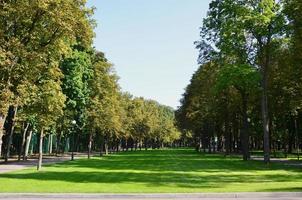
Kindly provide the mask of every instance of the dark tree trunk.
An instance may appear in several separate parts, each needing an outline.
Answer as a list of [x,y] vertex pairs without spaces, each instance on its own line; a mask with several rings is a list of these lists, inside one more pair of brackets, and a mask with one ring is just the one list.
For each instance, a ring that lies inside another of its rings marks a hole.
[[246,95],[243,91],[241,94],[242,98],[242,113],[243,127],[241,133],[241,147],[243,156],[243,160],[245,160],[245,161],[250,159],[249,146],[249,128],[247,110],[247,102],[248,104],[247,93]]
[[117,139],[116,142],[116,152],[119,152],[120,150],[120,143],[121,143],[120,139]]
[[5,158],[5,162],[7,162],[9,157],[10,157],[10,148],[12,143],[14,130],[15,126],[15,119],[17,112],[17,107],[11,106],[10,105],[9,112],[9,120],[8,124],[9,122],[8,131],[7,129],[8,133],[6,148]]
[[56,154],[58,157],[58,153],[59,155],[60,153],[61,148],[60,150],[61,143],[61,139],[63,134],[63,131],[61,131],[57,137],[56,146]]
[[100,156],[103,156],[104,145],[105,141],[104,142],[105,138],[102,134],[101,138],[100,149]]
[[262,43],[261,39],[259,39],[260,45],[261,46],[260,51],[264,59],[262,61],[262,66],[261,70],[262,76],[261,87],[262,87],[261,108],[262,113],[263,129],[263,140],[264,158],[264,162],[269,164],[270,160],[270,137],[269,133],[270,133],[269,129],[269,125],[268,96],[268,78],[269,74],[270,58],[270,50],[271,36],[268,36],[267,41],[265,48],[264,49]]
[[148,142],[146,137],[144,140],[145,151],[146,150],[148,150]]
[[296,121],[298,121],[296,117],[294,120],[295,133],[297,138],[297,159],[300,160],[300,140],[298,126],[298,122]]
[[228,111],[226,109],[225,122],[225,156],[229,155],[231,151],[231,137],[230,124]]

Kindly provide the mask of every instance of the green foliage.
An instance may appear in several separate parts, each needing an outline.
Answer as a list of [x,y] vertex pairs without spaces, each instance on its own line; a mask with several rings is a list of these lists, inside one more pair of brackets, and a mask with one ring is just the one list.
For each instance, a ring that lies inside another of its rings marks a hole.
[[[271,145],[275,149],[279,144],[286,151],[292,151],[292,147],[299,148],[301,127],[297,124],[301,123],[301,73],[302,31],[301,18],[302,4],[297,0],[284,1],[266,0],[253,1],[245,0],[213,0],[210,5],[207,17],[204,19],[200,34],[201,39],[195,43],[200,52],[198,60],[201,66],[193,76],[184,94],[180,107],[176,113],[178,121],[178,126],[182,128],[184,132],[192,131],[195,144],[202,140],[203,146],[211,146],[207,138],[213,138],[218,136],[218,143],[223,143],[220,150],[226,151],[227,139],[232,140],[231,148],[235,151],[242,150],[240,143],[243,138],[241,134],[250,132],[250,138],[262,144],[261,128],[263,130],[266,161],[267,161],[270,146],[268,140],[272,138]],[[258,144],[253,148],[262,148]]]
[[224,66],[219,72],[217,79],[216,87],[218,91],[222,91],[228,88],[233,87],[239,91],[240,92],[248,93],[254,89],[254,90],[259,88],[260,87],[259,82],[260,84],[260,76],[259,72],[256,71],[256,69],[248,65],[230,65],[228,66]]

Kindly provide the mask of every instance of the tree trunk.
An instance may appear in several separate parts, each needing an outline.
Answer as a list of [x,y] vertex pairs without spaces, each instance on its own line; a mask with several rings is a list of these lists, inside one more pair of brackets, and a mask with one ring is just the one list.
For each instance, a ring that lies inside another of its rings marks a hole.
[[25,127],[23,131],[22,138],[22,142],[20,146],[18,158],[18,162],[19,161],[21,160],[21,155],[25,155],[24,154],[26,139],[26,135],[29,127],[29,123],[26,123]]
[[108,155],[108,138],[107,134],[104,138],[104,145],[105,155]]
[[53,135],[51,134],[49,134],[49,154],[52,154],[53,148]]
[[297,159],[300,160],[300,139],[298,129],[297,117],[295,117],[294,122],[295,132],[297,139]]
[[148,148],[148,142],[146,137],[144,140],[145,151],[146,150],[147,152]]
[[42,166],[42,162],[43,150],[43,142],[44,132],[43,127],[41,130],[39,142],[39,153],[38,162],[37,169],[38,171],[41,170]]
[[57,157],[59,153],[60,155],[60,152],[61,148],[60,150],[62,135],[63,135],[63,131],[61,131],[57,137],[56,144],[56,155]]
[[2,155],[2,146],[3,142],[2,137],[3,139],[4,125],[5,122],[6,116],[0,114],[0,158]]
[[231,138],[230,123],[229,117],[228,110],[226,110],[225,121],[225,156],[230,155],[231,149]]
[[104,139],[105,139],[103,135],[101,137],[100,150],[100,156],[103,156],[104,143],[105,143]]
[[26,138],[25,150],[23,156],[23,160],[26,160],[28,156],[29,148],[31,140],[32,134],[32,132],[34,131],[30,130],[29,133]]
[[242,101],[242,111],[243,127],[241,133],[241,147],[243,155],[243,160],[245,160],[245,161],[250,159],[249,148],[249,134],[248,130],[249,128],[248,121],[247,108],[247,104],[248,100],[247,99],[247,95],[243,92],[241,93]]
[[[271,36],[268,36],[266,45],[264,49],[262,45],[259,46],[262,46],[260,51],[264,59],[263,61],[262,59],[262,70],[261,68],[262,77],[261,85],[262,89],[261,106],[263,125],[263,142],[264,158],[264,162],[269,164],[270,160],[270,138],[269,133],[270,133],[269,129],[269,125],[268,104],[268,77],[270,62],[270,50]],[[263,42],[259,40],[260,44]],[[269,31],[270,33],[270,29],[269,27]]]
[[88,150],[88,159],[90,159],[91,155],[92,141],[92,134],[90,134],[89,137]]
[[10,148],[12,143],[14,130],[15,126],[15,119],[17,112],[17,107],[11,106],[9,109],[9,115],[10,119],[9,123],[8,134],[9,134],[7,138],[6,152],[5,155],[5,162],[7,162],[9,157],[10,157]]
[[116,144],[116,152],[119,152],[120,150],[120,143],[121,143],[119,139],[117,139]]

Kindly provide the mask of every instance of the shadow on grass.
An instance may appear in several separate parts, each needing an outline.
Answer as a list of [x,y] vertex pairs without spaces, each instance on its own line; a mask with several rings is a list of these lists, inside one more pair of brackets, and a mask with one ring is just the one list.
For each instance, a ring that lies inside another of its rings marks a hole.
[[291,166],[280,163],[274,163],[268,166],[259,161],[242,161],[241,158],[236,157],[230,158],[225,158],[224,156],[216,154],[201,154],[191,150],[157,150],[153,151],[124,152],[101,158],[102,159],[97,158],[90,160],[80,160],[56,166],[58,167],[63,167],[86,168],[108,170],[142,170],[160,172],[168,171],[171,172],[230,172],[239,171],[246,172],[266,170],[287,170],[297,172],[302,172],[302,168],[298,166]]
[[[268,183],[281,182],[302,181],[302,172],[301,168],[287,166],[279,164],[274,164],[268,167],[262,163],[255,161],[244,162],[237,158],[225,158],[220,155],[210,155],[197,153],[192,150],[167,150],[163,151],[157,150],[156,151],[126,152],[101,158],[94,158],[89,160],[83,159],[54,165],[45,167],[43,172],[22,171],[15,173],[0,174],[0,178],[18,179],[26,179],[46,181],[60,181],[76,183],[110,183],[114,184],[121,183],[143,183],[153,187],[165,185],[171,185],[184,188],[222,188],[229,184],[236,183],[240,183],[244,184],[251,183]],[[290,175],[287,173],[268,173],[276,170],[285,170],[293,173]],[[286,191],[301,191],[302,188],[296,187],[285,189]],[[263,171],[270,171],[264,174],[256,174]],[[278,191],[273,188],[267,191]]]

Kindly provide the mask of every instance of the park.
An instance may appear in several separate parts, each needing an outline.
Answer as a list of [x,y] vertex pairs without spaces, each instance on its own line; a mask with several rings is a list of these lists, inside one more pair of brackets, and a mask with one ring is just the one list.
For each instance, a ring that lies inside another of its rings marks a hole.
[[165,0],[98,1],[88,0],[0,0],[0,199],[168,199],[224,199],[293,200],[302,199],[302,4],[301,0],[256,0],[193,0],[187,1]]
[[37,173],[35,169],[28,169],[6,174],[0,174],[0,192],[43,193],[51,192],[54,193],[186,193],[209,192],[254,192],[287,191],[294,192],[301,191],[301,185],[302,179],[301,170],[301,166],[276,163],[266,166],[262,162],[256,161],[243,162],[239,157],[226,158],[222,155],[214,154],[213,155],[197,153],[192,149],[169,149],[165,150],[155,150],[131,152],[125,152],[100,158],[96,157],[91,159],[81,159],[73,161],[46,166],[42,173]]

